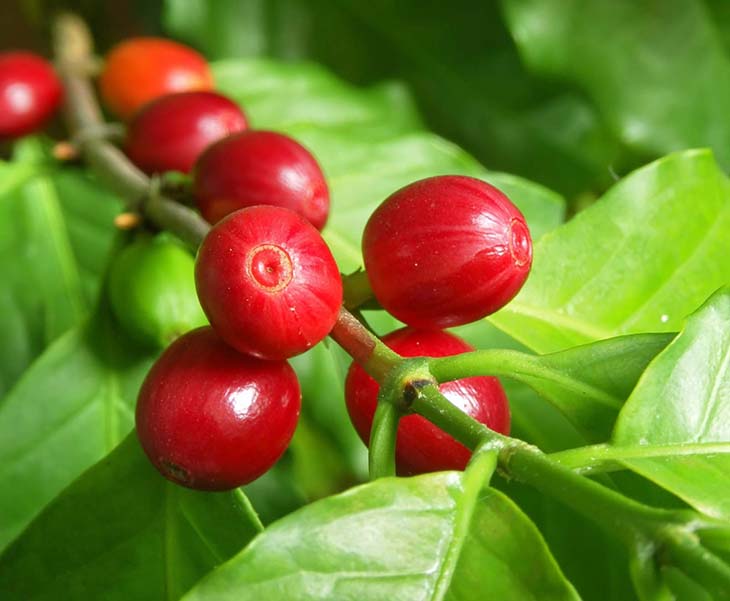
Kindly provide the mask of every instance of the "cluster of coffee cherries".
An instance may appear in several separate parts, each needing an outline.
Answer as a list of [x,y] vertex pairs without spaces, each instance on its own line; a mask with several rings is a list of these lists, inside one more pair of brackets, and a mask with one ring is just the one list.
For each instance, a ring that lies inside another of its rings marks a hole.
[[[152,461],[168,478],[196,488],[219,488],[247,482],[269,469],[291,438],[299,405],[296,380],[285,359],[305,350],[326,336],[336,320],[342,297],[342,283],[328,248],[311,224],[285,209],[263,205],[236,211],[214,226],[199,251],[195,273],[198,295],[213,328],[198,329],[174,342],[151,371],[140,394],[137,414],[139,435]],[[467,323],[494,311],[516,294],[526,278],[531,264],[531,241],[522,215],[502,193],[480,180],[459,176],[443,176],[421,180],[396,192],[383,202],[367,223],[363,239],[363,253],[372,289],[381,306],[409,325],[384,337],[382,341],[403,356],[446,356],[473,350],[466,342],[440,328]],[[463,469],[471,455],[465,447],[424,418],[415,414],[402,417],[397,433],[396,462],[399,474],[408,475],[443,469]],[[508,401],[497,378],[472,377],[442,384],[439,388],[449,401],[491,429],[506,434],[510,423]],[[346,378],[346,405],[358,433],[367,445],[377,403],[378,383],[354,362]],[[246,373],[243,365],[256,364],[256,373]]]
[[[159,343],[171,342],[149,373],[141,389],[136,410],[137,434],[148,457],[162,474],[181,485],[204,490],[226,490],[250,482],[268,470],[286,450],[298,422],[302,398],[297,378],[287,360],[320,342],[334,326],[343,298],[342,281],[336,262],[319,232],[329,215],[329,192],[322,170],[308,149],[283,133],[253,129],[239,104],[216,91],[206,59],[189,47],[161,38],[132,38],[110,50],[98,83],[106,108],[128,123],[123,147],[131,162],[151,176],[173,171],[189,175],[191,193],[202,216],[214,226],[199,249],[193,277],[199,304],[178,300],[190,298],[187,253],[169,238],[142,235],[120,253],[111,272],[109,292],[113,308],[130,332]],[[185,333],[191,324],[210,323]]]
[[[294,431],[300,407],[298,380],[285,360],[312,347],[328,334],[338,318],[344,292],[335,260],[316,228],[300,216],[282,207],[258,205],[233,212],[214,226],[199,249],[194,272],[198,296],[211,326],[196,329],[173,342],[151,370],[141,390],[137,408],[137,432],[150,459],[165,476],[189,487],[218,490],[244,484],[266,472],[284,451]],[[448,356],[473,350],[465,341],[441,329],[479,319],[511,299],[523,284],[531,265],[531,241],[522,215],[501,192],[482,181],[462,176],[441,176],[418,181],[394,193],[382,203],[367,222],[363,239],[363,254],[373,294],[382,307],[409,325],[385,336],[383,342],[402,356]],[[443,469],[463,469],[470,456],[468,449],[418,414],[403,416],[397,432],[396,463],[399,474],[408,475]],[[472,377],[441,384],[440,389],[449,401],[491,429],[506,434],[510,423],[508,400],[497,378]],[[353,424],[364,442],[368,444],[380,386],[358,365],[353,362],[346,379],[346,402]]]
[[[310,349],[328,335],[340,317],[344,287],[335,259],[320,234],[328,219],[330,201],[325,177],[315,158],[302,144],[280,133],[253,129],[238,104],[215,91],[206,59],[188,47],[160,38],[133,38],[110,51],[98,84],[107,109],[128,123],[124,148],[131,161],[149,175],[175,171],[189,174],[193,196],[201,215],[212,224],[192,267],[192,258],[170,238],[141,235],[116,259],[121,268],[111,271],[110,299],[128,330],[167,346],[146,377],[139,394],[136,413],[137,436],[152,463],[168,479],[191,488],[223,491],[251,482],[270,469],[286,450],[297,424],[301,407],[300,386],[287,360]],[[421,180],[394,192],[369,218],[363,234],[362,251],[368,280],[377,303],[407,326],[383,337],[383,342],[402,356],[445,356],[471,351],[469,344],[443,329],[472,322],[499,309],[519,291],[530,270],[533,249],[524,217],[503,193],[479,179],[446,175]],[[406,475],[444,469],[464,469],[470,451],[419,415],[407,415],[400,420],[396,448],[397,472]],[[510,422],[508,401],[497,378],[472,377],[442,384],[439,388],[448,400],[491,429],[507,434]],[[347,408],[357,432],[367,445],[377,403],[378,383],[353,362],[345,384]],[[200,303],[179,301],[194,286]],[[167,280],[175,284],[160,288],[159,282]]]

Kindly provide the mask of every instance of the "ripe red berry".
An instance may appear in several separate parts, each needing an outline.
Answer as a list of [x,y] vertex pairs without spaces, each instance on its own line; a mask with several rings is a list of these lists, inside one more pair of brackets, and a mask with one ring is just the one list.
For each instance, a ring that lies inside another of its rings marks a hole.
[[105,66],[99,81],[101,95],[109,109],[122,119],[128,119],[145,104],[164,95],[179,92],[201,90],[209,90],[213,88],[213,80],[207,63],[202,56],[191,48],[167,39],[150,37],[139,37],[125,40],[113,48],[106,57]]
[[[399,422],[396,446],[396,463],[399,474],[409,475],[442,470],[463,470],[471,456],[468,449],[420,415],[413,414],[403,417]],[[498,379],[493,377],[471,377],[439,385],[439,389],[449,401],[478,421],[503,434],[509,434],[510,418],[508,400]],[[474,350],[471,346],[459,338],[444,331],[404,328],[386,335],[382,341],[399,354],[408,357],[421,356],[438,357],[454,355]],[[352,421],[362,440],[368,445],[374,414],[377,404],[378,384],[358,365],[353,363],[348,372],[345,386],[347,407]]]
[[283,359],[302,353],[325,337],[336,322],[342,300],[342,281],[334,258],[318,231],[306,220],[288,209],[270,206],[255,206],[235,212],[212,228],[200,247],[195,270],[197,292],[203,308],[211,324],[222,338],[239,351],[267,359]]
[[523,215],[499,190],[480,180],[461,176],[439,176],[418,181],[399,190],[386,199],[371,216],[365,228],[362,245],[365,266],[374,295],[383,308],[408,325],[425,328],[446,327],[472,322],[499,309],[516,295],[529,273],[532,259],[532,242]]
[[16,138],[42,128],[59,107],[62,97],[62,85],[50,63],[41,57],[29,52],[18,51],[0,53],[0,138]]
[[297,424],[301,402],[300,388],[294,370],[284,361],[264,361],[238,353],[223,342],[209,326],[192,331],[177,339],[159,358],[145,379],[139,394],[136,411],[137,434],[144,450],[155,467],[167,478],[187,487],[204,490],[225,490],[235,488],[254,480],[271,468],[288,446]]
[[284,207],[299,213],[320,230],[324,227],[329,213],[329,193],[324,176],[318,164],[309,151],[293,139],[278,133],[267,131],[247,131],[222,140],[207,149],[200,158],[194,169],[193,192],[201,212],[210,223],[215,223],[235,210],[254,205],[271,205]]
[[199,156],[208,146],[230,134],[244,130],[248,124],[244,115],[236,104],[227,98],[214,92],[199,91],[167,95],[150,102],[137,112],[129,125],[126,143],[126,151],[131,160],[144,171],[149,174],[175,170],[188,173]]

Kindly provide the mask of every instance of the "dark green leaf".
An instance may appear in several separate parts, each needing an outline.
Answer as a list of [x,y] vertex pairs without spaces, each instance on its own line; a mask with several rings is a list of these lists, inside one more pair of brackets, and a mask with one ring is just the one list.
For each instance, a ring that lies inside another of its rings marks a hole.
[[627,569],[629,559],[626,549],[597,524],[555,500],[526,485],[497,478],[494,485],[506,494],[533,520],[565,575],[585,601],[635,601],[636,597]]
[[703,0],[664,0],[660,2],[638,2],[634,0],[617,0],[610,2],[566,2],[562,0],[503,0],[502,4],[512,33],[528,66],[541,74],[560,77],[582,88],[595,102],[617,136],[625,143],[643,152],[658,155],[689,147],[710,146],[726,168],[730,164],[730,122],[725,115],[730,100],[730,60]]
[[212,65],[217,87],[240,104],[250,114],[254,126],[261,129],[272,128],[289,132],[299,127],[315,126],[318,131],[332,129],[336,130],[357,131],[360,137],[374,138],[391,136],[420,128],[420,119],[405,88],[395,83],[381,85],[368,89],[360,89],[346,84],[320,66],[308,63],[289,64],[270,60],[238,60],[218,61]]
[[730,289],[726,288],[716,293],[689,321],[685,329],[649,367],[620,414],[613,437],[618,459],[627,466],[672,492],[700,511],[712,516],[730,519],[730,381]]
[[536,356],[531,360],[537,368],[533,373],[514,373],[513,378],[529,385],[539,394],[562,412],[589,443],[602,442],[609,437],[619,411],[648,364],[673,339],[673,334],[641,334],[610,339],[552,354]]
[[[440,381],[458,379],[467,375],[493,375],[514,380],[528,385],[561,412],[581,434],[581,444],[601,442],[608,438],[619,410],[648,364],[672,339],[672,334],[645,334],[609,339],[547,355],[537,355],[505,349],[491,350],[431,360],[431,372]],[[546,448],[554,450],[556,441],[552,439]],[[570,440],[560,441],[567,445]]]
[[538,352],[549,352],[627,333],[679,330],[686,316],[695,310],[714,290],[730,281],[730,263],[726,260],[727,240],[730,235],[730,186],[709,151],[687,151],[668,156],[637,171],[618,183],[600,201],[542,239],[535,248],[533,270],[520,294],[502,310],[489,319],[499,327]]
[[272,525],[246,549],[200,583],[185,597],[186,601],[240,599],[378,599],[396,600],[489,598],[522,601],[533,598],[541,601],[579,598],[567,581],[563,578],[534,526],[503,494],[483,487],[483,474],[471,468],[465,473],[448,472],[405,479],[383,479],[313,504]]
[[104,313],[88,324],[73,329],[51,345],[0,403],[0,516],[0,549],[12,540],[47,503],[86,469],[107,454],[132,428],[134,420],[134,404],[139,386],[151,362],[149,353],[130,342],[109,321],[109,316]]
[[189,490],[167,482],[151,467],[133,432],[116,450],[85,473],[48,506],[23,534],[0,558],[0,587],[6,600],[52,599],[57,600],[99,599],[126,601],[133,599],[176,600],[201,577],[239,551],[261,528],[245,496],[239,491],[223,493],[203,493]]
[[221,0],[212,3],[199,0],[166,0],[166,24],[171,32],[198,45],[211,57],[266,56],[287,59],[312,59],[324,64],[348,80],[367,84],[393,78],[405,81],[413,89],[431,127],[465,145],[489,166],[519,173],[573,195],[596,185],[605,186],[610,178],[609,166],[618,154],[617,144],[590,103],[572,91],[557,90],[527,75],[504,23],[498,4],[464,0],[448,4],[403,1],[395,3],[382,0],[368,2],[313,0]]

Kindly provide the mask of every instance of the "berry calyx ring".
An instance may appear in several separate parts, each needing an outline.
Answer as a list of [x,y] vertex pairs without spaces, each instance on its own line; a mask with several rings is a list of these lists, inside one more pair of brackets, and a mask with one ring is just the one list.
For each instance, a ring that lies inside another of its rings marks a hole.
[[280,292],[291,282],[293,275],[293,267],[291,259],[287,252],[280,247],[272,244],[263,244],[254,248],[247,253],[245,266],[246,276],[251,278],[252,283],[259,285],[262,290],[272,293]]
[[265,359],[285,359],[304,352],[324,338],[336,323],[342,301],[342,281],[334,257],[316,228],[300,215],[282,207],[259,205],[236,211],[215,225],[201,245],[196,264],[196,287],[201,304],[211,324],[221,338],[241,352]]

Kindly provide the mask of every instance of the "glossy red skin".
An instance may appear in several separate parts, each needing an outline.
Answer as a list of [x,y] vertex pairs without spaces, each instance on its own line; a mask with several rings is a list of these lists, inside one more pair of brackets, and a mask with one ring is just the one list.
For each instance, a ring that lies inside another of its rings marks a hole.
[[186,487],[203,490],[228,490],[253,481],[273,466],[286,449],[296,428],[301,406],[301,392],[296,375],[286,361],[264,361],[238,353],[223,342],[210,327],[203,327],[185,334],[168,347],[151,369],[140,390],[136,411],[137,434],[146,454],[163,476]]
[[18,51],[0,53],[0,138],[13,139],[41,129],[57,110],[62,100],[62,85],[50,63],[41,57],[29,52]]
[[444,328],[471,322],[497,311],[517,294],[527,277],[532,263],[532,244],[524,216],[499,190],[480,180],[462,176],[439,176],[418,181],[397,191],[382,203],[369,219],[364,232],[362,246],[365,265],[374,295],[383,308],[408,325],[424,328]]
[[239,351],[267,359],[283,359],[302,353],[324,338],[336,322],[342,301],[342,281],[334,258],[318,231],[307,220],[287,209],[271,206],[254,206],[235,212],[214,226],[201,245],[196,262],[195,274],[197,291],[202,306],[211,324],[222,338]]
[[105,65],[99,80],[100,92],[107,107],[120,118],[127,120],[145,104],[164,95],[181,92],[213,89],[213,79],[205,58],[191,48],[164,38],[145,37],[129,38],[116,46],[106,56]]
[[202,215],[211,223],[215,223],[232,212],[245,207],[264,204],[285,207],[302,215],[319,230],[325,226],[329,212],[329,192],[323,173],[317,162],[309,151],[293,139],[275,132],[250,130],[222,140],[209,148],[200,158],[194,169],[193,192]]
[[167,95],[150,102],[135,114],[128,128],[125,149],[131,160],[141,169],[149,174],[171,171],[189,172],[200,155],[208,146],[229,135],[246,129],[247,121],[241,109],[229,99],[215,92],[199,91]]
[[[399,423],[396,446],[396,462],[398,474],[410,475],[443,470],[463,470],[472,454],[468,449],[420,415],[411,414],[402,418]],[[510,428],[510,417],[508,400],[498,379],[493,377],[470,377],[440,385],[439,389],[449,401],[477,420],[495,431],[507,435]],[[438,330],[419,330],[406,327],[389,334],[382,339],[385,344],[403,356],[410,357],[421,356],[438,357],[454,355],[474,350],[469,344],[454,335]],[[379,384],[354,362],[349,369],[345,385],[347,406],[350,417],[361,439],[368,445],[374,414],[376,409]]]

